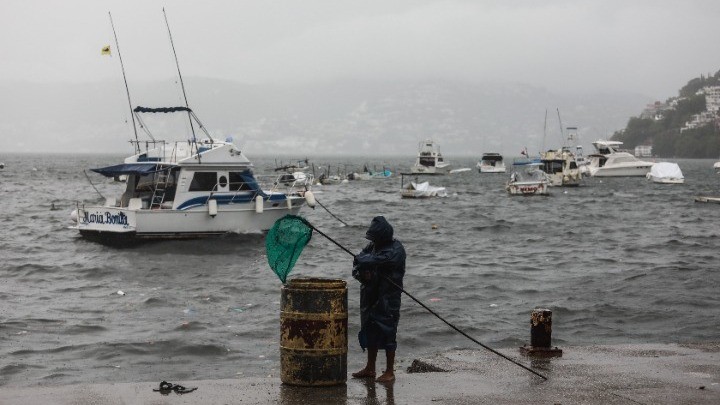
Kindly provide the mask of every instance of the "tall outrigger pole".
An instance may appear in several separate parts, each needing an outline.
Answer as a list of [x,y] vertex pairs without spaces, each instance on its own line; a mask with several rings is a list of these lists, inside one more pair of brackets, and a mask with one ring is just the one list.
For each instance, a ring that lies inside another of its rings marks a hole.
[[557,108],[557,111],[560,129],[561,136],[563,144],[564,147],[566,144],[566,140],[563,131],[563,127],[562,122],[560,116],[559,108]]
[[541,153],[545,153],[545,144],[547,125],[547,114],[548,112],[546,107],[544,124],[543,135],[543,140]]
[[[173,41],[172,36],[166,14],[164,7],[163,8],[163,13],[166,24],[168,31],[169,37],[175,60],[179,78],[184,99],[185,105],[189,110],[189,105],[186,94],[184,84],[181,73],[177,56]],[[188,117],[192,133],[192,140],[197,149],[197,144],[192,117],[190,112],[188,112]],[[200,155],[198,152],[198,160],[200,159]]]
[[133,128],[136,141],[135,144],[135,150],[136,154],[140,154],[140,148],[135,118],[131,101],[128,84],[126,78],[123,61],[121,56],[119,44],[114,25],[111,13],[108,12],[114,36],[114,38],[123,76],[130,111],[130,115],[132,119],[133,124]]

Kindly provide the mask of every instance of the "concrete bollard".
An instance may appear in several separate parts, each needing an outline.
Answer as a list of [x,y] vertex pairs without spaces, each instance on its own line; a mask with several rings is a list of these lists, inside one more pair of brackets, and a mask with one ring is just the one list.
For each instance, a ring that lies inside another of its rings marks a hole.
[[552,323],[552,310],[537,308],[532,311],[531,316],[531,338],[530,345],[525,345],[520,347],[520,351],[523,355],[542,357],[558,357],[562,356],[562,350],[556,347],[551,347]]

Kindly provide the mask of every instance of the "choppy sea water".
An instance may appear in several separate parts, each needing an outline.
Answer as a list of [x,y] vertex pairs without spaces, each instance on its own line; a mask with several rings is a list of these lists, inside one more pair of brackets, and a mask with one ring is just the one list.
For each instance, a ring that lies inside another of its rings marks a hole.
[[[458,167],[473,167],[472,172],[429,179],[432,185],[447,186],[449,198],[405,201],[399,197],[400,179],[358,181],[315,189],[318,200],[351,226],[342,225],[321,208],[301,210],[311,223],[355,252],[364,246],[363,234],[373,215],[386,215],[408,252],[406,290],[483,343],[495,347],[515,347],[529,342],[529,315],[534,307],[548,307],[554,312],[553,338],[556,345],[720,341],[720,279],[718,263],[720,205],[695,203],[695,195],[720,195],[720,179],[709,160],[679,160],[687,182],[683,185],[657,185],[643,178],[587,179],[581,188],[553,188],[549,197],[508,197],[503,188],[507,175],[478,174],[475,159],[452,160]],[[75,201],[101,202],[82,170],[117,163],[121,156],[13,155],[1,157],[7,166],[0,171],[0,196],[2,203],[0,254],[0,385],[17,386],[87,382],[125,382],[279,376],[279,334],[280,282],[266,263],[263,233],[234,235],[207,240],[167,241],[120,249],[85,241],[67,227]],[[398,367],[407,367],[413,358],[453,348],[472,348],[474,344],[447,327],[408,298],[403,298],[399,336]],[[358,283],[351,278],[351,257],[316,234],[290,275],[346,278],[350,289],[349,369],[361,368],[365,358],[355,339],[358,329]],[[413,162],[411,158],[372,160],[359,157],[324,159],[326,164],[387,165],[396,173]],[[119,194],[122,186],[91,174],[90,178],[104,195]],[[273,158],[255,159],[257,173],[272,171]]]

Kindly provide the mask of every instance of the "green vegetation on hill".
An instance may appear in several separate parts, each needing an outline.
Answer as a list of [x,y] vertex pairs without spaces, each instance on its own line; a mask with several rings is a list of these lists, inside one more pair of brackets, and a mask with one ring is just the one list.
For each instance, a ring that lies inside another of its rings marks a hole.
[[689,81],[679,92],[679,97],[668,99],[665,105],[675,104],[675,108],[663,108],[658,112],[660,119],[632,117],[624,130],[616,132],[611,139],[624,142],[624,148],[631,149],[638,145],[653,145],[653,154],[662,157],[697,158],[717,158],[720,154],[720,132],[713,122],[697,128],[686,129],[681,132],[681,128],[696,115],[706,110],[706,101],[705,96],[696,94],[702,87],[720,85],[720,71],[711,76],[696,78]]

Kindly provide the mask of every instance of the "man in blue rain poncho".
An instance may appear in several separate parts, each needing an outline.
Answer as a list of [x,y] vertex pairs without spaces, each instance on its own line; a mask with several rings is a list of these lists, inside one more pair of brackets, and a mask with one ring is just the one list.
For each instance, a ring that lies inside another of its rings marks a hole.
[[351,375],[356,378],[376,378],[375,368],[378,349],[384,349],[386,353],[386,371],[375,381],[382,382],[391,382],[395,380],[394,367],[397,329],[400,313],[401,291],[397,286],[402,288],[405,269],[406,254],[402,244],[393,238],[393,228],[382,215],[373,218],[364,238],[371,241],[355,258],[352,274],[361,284],[360,290],[361,328],[359,335],[360,346],[368,351],[367,365],[361,370]]

